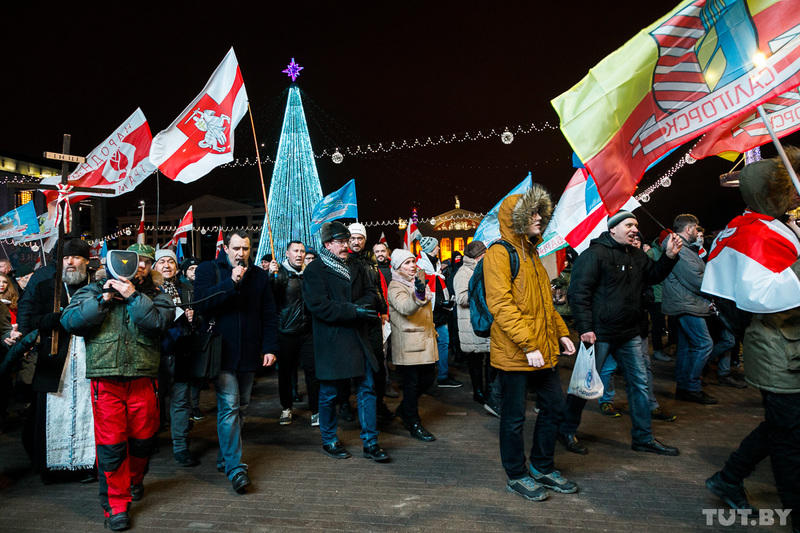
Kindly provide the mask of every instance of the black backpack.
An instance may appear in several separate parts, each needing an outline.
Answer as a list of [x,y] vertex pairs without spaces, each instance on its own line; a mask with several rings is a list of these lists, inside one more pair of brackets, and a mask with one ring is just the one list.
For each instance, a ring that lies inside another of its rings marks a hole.
[[[483,258],[477,264],[470,280],[468,289],[469,299],[470,319],[471,325],[476,336],[486,338],[490,337],[490,332],[493,321],[493,317],[488,309],[483,271]],[[518,253],[513,245],[502,239],[492,244],[500,244],[505,247],[509,255],[512,278],[512,283],[518,274],[520,266]]]

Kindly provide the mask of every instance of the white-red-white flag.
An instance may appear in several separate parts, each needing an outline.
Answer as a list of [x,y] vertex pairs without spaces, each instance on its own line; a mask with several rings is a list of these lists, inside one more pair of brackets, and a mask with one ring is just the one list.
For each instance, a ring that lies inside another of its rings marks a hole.
[[422,235],[420,231],[417,228],[416,224],[411,220],[409,220],[404,237],[403,246],[404,249],[409,250],[411,249],[411,245],[414,240],[421,239]]
[[202,91],[168,128],[159,133],[153,140],[150,151],[150,159],[166,176],[175,181],[189,183],[201,178],[215,167],[233,161],[234,130],[247,110],[248,100],[242,77],[233,48],[231,48]]
[[[157,169],[148,158],[153,138],[148,123],[141,109],[138,109],[129,117],[106,139],[86,157],[86,161],[78,166],[68,177],[68,185],[74,186],[113,189],[113,194],[77,192],[65,194],[71,204],[91,196],[100,196],[111,197],[121,195],[134,189]],[[48,204],[54,204],[59,194],[56,190],[43,190]],[[42,179],[41,184],[54,185],[60,184],[61,176]]]
[[800,306],[800,280],[791,267],[800,257],[800,242],[789,228],[774,218],[747,210],[744,214],[732,220],[714,241],[706,267],[701,288],[704,293],[722,297],[734,301],[739,309],[754,313],[771,313],[780,312]]
[[177,245],[180,239],[185,238],[188,231],[193,231],[193,215],[192,206],[190,206],[177,228],[171,240],[164,245],[168,247]]
[[144,210],[142,207],[142,215],[140,221],[139,227],[137,233],[137,244],[145,244],[145,240],[144,217]]
[[384,232],[382,231],[378,242],[383,244],[387,246],[388,249],[388,243]]
[[224,242],[224,238],[222,229],[220,227],[219,231],[216,244],[216,248],[217,252],[216,256],[219,257],[219,255],[223,252]]

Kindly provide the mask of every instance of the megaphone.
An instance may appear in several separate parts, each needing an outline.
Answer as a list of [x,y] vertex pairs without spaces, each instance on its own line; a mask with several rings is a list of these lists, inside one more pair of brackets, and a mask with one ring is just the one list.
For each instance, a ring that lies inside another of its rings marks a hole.
[[135,251],[121,250],[110,250],[107,255],[106,260],[106,269],[110,277],[114,279],[120,280],[124,279],[131,280],[137,275],[139,259],[138,255]]

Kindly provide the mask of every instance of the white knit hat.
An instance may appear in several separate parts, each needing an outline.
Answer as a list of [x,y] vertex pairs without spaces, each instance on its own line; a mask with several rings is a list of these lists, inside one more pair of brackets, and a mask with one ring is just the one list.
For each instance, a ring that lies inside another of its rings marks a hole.
[[423,252],[429,254],[434,251],[435,247],[439,244],[437,239],[433,237],[426,237],[428,236],[420,238],[420,246]]
[[348,229],[351,235],[362,235],[366,240],[367,236],[365,226],[360,223],[356,222],[349,225]]
[[400,266],[409,258],[413,258],[415,257],[409,250],[401,249],[395,249],[391,255],[391,265],[394,270],[399,270]]
[[177,258],[175,252],[169,249],[160,249],[155,252],[155,261],[157,262],[160,258],[167,257],[172,258],[176,265],[178,264]]

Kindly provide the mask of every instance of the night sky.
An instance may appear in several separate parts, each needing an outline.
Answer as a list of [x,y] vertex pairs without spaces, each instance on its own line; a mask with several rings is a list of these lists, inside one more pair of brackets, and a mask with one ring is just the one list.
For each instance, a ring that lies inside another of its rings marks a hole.
[[[107,9],[86,10],[73,3],[55,8],[10,8],[3,27],[2,65],[5,126],[0,134],[0,153],[35,159],[44,151],[60,151],[62,133],[72,133],[72,153],[86,155],[139,106],[155,134],[169,125],[198,93],[230,47],[234,46],[249,96],[263,156],[275,157],[290,79],[282,72],[293,56],[304,69],[299,78],[314,152],[349,146],[397,142],[434,136],[559,123],[549,101],[577,83],[595,64],[673,7],[673,3],[620,0],[616,2],[317,2],[209,3],[116,3]],[[547,186],[557,199],[571,176],[571,149],[558,130],[518,135],[508,146],[497,138],[363,156],[346,156],[342,165],[333,164],[329,158],[316,159],[324,195],[355,177],[362,221],[407,218],[415,205],[424,218],[452,209],[457,194],[463,208],[484,213],[531,170],[534,180]],[[737,190],[720,188],[717,177],[733,165],[716,157],[679,170],[671,187],[658,189],[645,207],[666,226],[678,212],[693,212],[708,230],[721,228],[744,208]],[[235,200],[262,197],[256,166],[214,170],[195,184],[183,185],[160,178],[162,211],[206,192]],[[155,175],[134,191],[108,203],[111,216],[133,209],[140,199],[155,204]],[[241,160],[256,155],[248,116],[237,127],[234,156]],[[676,162],[677,154],[647,172],[639,187],[648,187]],[[639,215],[646,237],[655,236],[656,224]],[[263,166],[268,186],[273,165]]]

